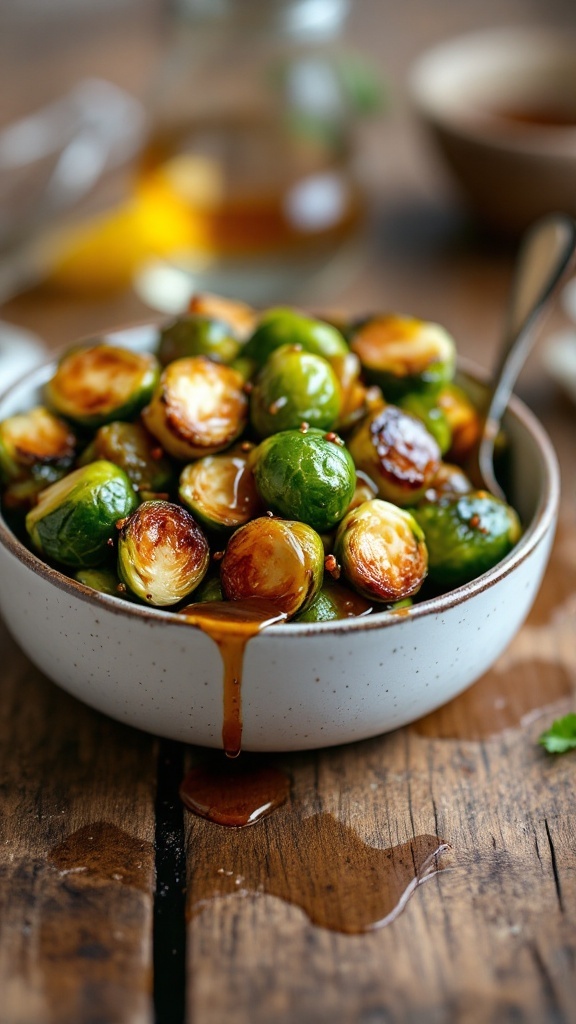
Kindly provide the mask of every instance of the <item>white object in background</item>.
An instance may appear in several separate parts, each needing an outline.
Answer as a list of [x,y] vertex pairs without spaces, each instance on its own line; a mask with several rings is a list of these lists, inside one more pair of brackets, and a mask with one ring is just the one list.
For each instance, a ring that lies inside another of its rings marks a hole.
[[0,393],[5,390],[22,375],[41,363],[46,356],[46,349],[39,336],[25,329],[0,320]]

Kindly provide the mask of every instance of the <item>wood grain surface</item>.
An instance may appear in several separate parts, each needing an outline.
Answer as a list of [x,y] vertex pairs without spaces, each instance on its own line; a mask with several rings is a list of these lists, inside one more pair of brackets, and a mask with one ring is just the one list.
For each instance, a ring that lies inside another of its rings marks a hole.
[[[517,387],[545,424],[559,453],[563,487],[560,525],[548,575],[527,623],[491,672],[455,701],[402,731],[348,747],[272,759],[291,776],[291,800],[271,817],[244,831],[227,831],[180,810],[175,796],[184,765],[201,755],[156,741],[104,718],[61,692],[31,665],[0,625],[0,1024],[150,1024],[243,1024],[571,1024],[576,1021],[576,754],[552,759],[535,742],[554,717],[576,707],[576,412],[541,371],[543,336]],[[475,233],[403,104],[401,86],[410,60],[428,44],[463,30],[526,19],[574,23],[572,5],[507,0],[433,5],[424,0],[393,8],[361,0],[355,6],[351,39],[378,58],[396,87],[395,104],[368,141],[367,155],[374,197],[369,240],[356,276],[328,300],[350,313],[387,307],[441,321],[455,334],[461,353],[488,367],[493,360],[512,267],[511,250]],[[6,304],[1,317],[38,330],[53,349],[87,334],[149,315],[133,294],[83,297],[37,289]],[[111,74],[128,87],[142,78],[142,58],[155,50],[148,36],[108,40],[103,31],[84,41],[87,69]],[[61,60],[45,54],[38,66],[55,95],[78,70],[78,54],[69,39]],[[20,113],[22,96],[37,94],[15,58],[9,68],[17,92],[5,95],[0,110]],[[405,908],[384,928],[361,931],[405,900]],[[153,950],[153,904],[164,913]],[[153,962],[156,966],[156,1014],[153,1005]]]

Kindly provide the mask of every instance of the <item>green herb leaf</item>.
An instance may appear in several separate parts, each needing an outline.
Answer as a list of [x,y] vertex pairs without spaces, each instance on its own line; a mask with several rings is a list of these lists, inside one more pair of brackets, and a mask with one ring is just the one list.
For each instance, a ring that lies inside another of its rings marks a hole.
[[563,717],[553,722],[552,726],[539,737],[539,743],[544,746],[548,753],[560,754],[576,748],[576,713],[570,713]]

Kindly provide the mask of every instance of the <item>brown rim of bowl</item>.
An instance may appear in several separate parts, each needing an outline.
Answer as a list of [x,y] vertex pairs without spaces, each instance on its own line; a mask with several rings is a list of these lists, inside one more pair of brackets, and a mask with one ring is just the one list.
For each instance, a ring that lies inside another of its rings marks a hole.
[[[509,407],[513,415],[535,441],[543,459],[545,481],[536,511],[526,531],[512,551],[493,568],[470,582],[441,595],[423,601],[399,613],[392,611],[375,612],[368,616],[318,623],[290,623],[287,631],[285,625],[271,627],[264,632],[262,637],[293,635],[297,637],[315,634],[329,635],[385,628],[401,623],[407,623],[424,616],[439,614],[490,588],[509,574],[530,555],[543,540],[554,521],[559,504],[560,476],[556,454],[547,433],[533,413],[516,396],[512,396]],[[139,618],[151,625],[158,625],[163,622],[190,628],[186,620],[175,612],[133,604],[121,599],[102,594],[78,582],[45,563],[21,543],[7,526],[0,511],[0,544],[33,572],[68,593],[96,606],[104,607],[116,614]],[[459,358],[458,369],[476,384],[485,385],[489,378],[488,373],[468,360]],[[29,382],[32,387],[54,362],[53,358],[21,378],[0,396],[0,404],[15,388]],[[119,332],[102,332],[102,336],[111,337]]]

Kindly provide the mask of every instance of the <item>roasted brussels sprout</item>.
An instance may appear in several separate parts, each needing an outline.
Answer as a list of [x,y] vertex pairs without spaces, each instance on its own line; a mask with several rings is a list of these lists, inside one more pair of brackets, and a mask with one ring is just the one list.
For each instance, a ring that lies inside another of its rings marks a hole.
[[158,350],[158,356],[162,364],[166,365],[182,357],[205,356],[216,362],[230,364],[240,352],[240,343],[232,332],[230,326],[223,321],[197,314],[189,314],[178,318],[161,329]]
[[257,314],[253,308],[242,302],[207,293],[195,294],[189,301],[188,311],[193,314],[197,314],[216,319],[225,323],[232,329],[234,336],[243,341],[253,332],[257,318]]
[[173,476],[172,467],[157,442],[139,421],[132,423],[117,421],[100,427],[91,443],[83,453],[79,461],[80,465],[86,465],[98,459],[105,459],[119,466],[126,472],[135,490],[139,492],[163,492],[170,488]]
[[423,532],[411,513],[392,504],[378,499],[373,499],[354,509],[345,516],[337,531],[334,553],[341,567],[343,576],[362,594],[369,599],[387,603],[402,600],[417,593],[426,577],[427,567],[427,555]]
[[126,474],[117,466],[105,460],[100,460],[74,471],[40,493],[38,504],[26,515],[26,527],[33,546],[41,553],[51,559],[74,568],[96,567],[105,562],[109,552],[109,540],[115,536],[116,523],[133,512],[139,502]]
[[481,429],[481,418],[479,413],[464,390],[455,384],[448,384],[439,391],[436,398],[438,406],[442,411],[448,423],[451,433],[451,444],[447,452],[448,461],[464,464],[480,437]]
[[329,532],[342,518],[353,496],[356,483],[356,471],[351,457],[340,438],[334,434],[311,429],[282,431],[265,439],[252,454],[250,459],[258,491],[266,507],[286,518],[305,522],[319,532]]
[[158,439],[165,450],[179,460],[187,461],[220,451],[228,447],[243,431],[248,416],[248,402],[242,377],[233,369],[213,362],[204,356],[177,360],[166,367],[151,401],[142,414],[146,427]]
[[435,504],[424,503],[413,512],[424,533],[429,554],[429,571],[431,580],[442,587],[456,587],[468,582],[493,567],[509,552],[519,539],[521,532],[518,516],[510,506],[484,491],[477,491],[454,499],[446,498]]
[[34,479],[42,482],[46,485],[59,479],[73,464],[76,447],[76,438],[69,425],[41,406],[24,413],[9,417],[0,423],[0,477],[7,481]]
[[161,607],[173,605],[190,595],[201,582],[209,567],[209,545],[204,533],[191,514],[180,506],[166,501],[150,501],[142,504],[123,524],[118,538],[118,571],[121,579],[136,596],[146,603]]
[[284,346],[274,351],[258,375],[251,394],[251,421],[254,428],[262,438],[283,430],[298,429],[304,421],[311,427],[328,430],[332,428],[341,407],[341,389],[333,370],[326,360],[319,356],[303,351],[299,346]]
[[98,568],[79,570],[75,573],[74,578],[79,582],[86,586],[106,595],[128,599],[132,598],[126,587],[120,580],[116,572],[112,569],[105,567],[103,568]]
[[388,405],[361,424],[349,441],[349,449],[357,467],[367,474],[377,485],[379,497],[402,506],[408,506],[418,502],[436,474],[440,460],[440,452],[437,443],[419,420],[395,406]]
[[441,454],[445,454],[451,446],[452,432],[446,415],[437,403],[437,396],[434,394],[413,392],[402,397],[398,401],[398,406],[415,417],[421,420],[430,434],[436,440]]
[[290,618],[311,604],[322,584],[324,567],[324,549],[319,535],[306,524],[267,517],[253,520],[235,532],[229,542],[221,564],[221,579],[224,596],[230,600],[241,600],[254,597],[270,600]]
[[378,496],[378,489],[376,485],[370,478],[370,477],[361,470],[356,470],[356,481],[354,493],[346,511],[348,512],[362,504],[366,501],[370,500]]
[[298,615],[296,621],[301,622],[319,622],[332,621],[352,617],[365,616],[373,611],[374,602],[370,601],[341,583],[335,582],[325,577],[322,587],[314,601],[305,611]]
[[185,467],[180,475],[179,496],[180,500],[206,528],[218,531],[235,529],[257,516],[262,507],[252,472],[247,466],[247,454],[237,448],[219,455],[205,457]]
[[245,345],[244,354],[255,361],[256,365],[261,368],[275,350],[286,345],[298,345],[304,350],[329,360],[345,355],[349,351],[348,346],[340,332],[334,326],[289,309],[279,308],[267,311],[261,318],[254,332]]
[[456,350],[453,339],[444,328],[437,324],[410,317],[390,314],[374,316],[361,321],[353,326],[349,334],[350,347],[359,357],[368,379],[381,387],[387,400],[394,401],[404,394],[414,391],[434,389],[452,379],[455,371]]
[[73,349],[61,359],[55,374],[46,386],[46,399],[49,405],[62,415],[83,426],[93,428],[116,419],[128,419],[137,414],[150,399],[158,380],[160,366],[155,356],[131,351],[127,349],[103,344]]
[[432,504],[438,502],[445,497],[457,497],[463,494],[469,493],[474,490],[474,486],[465,473],[460,467],[449,463],[441,462],[437,471],[430,485],[427,489],[422,500]]

